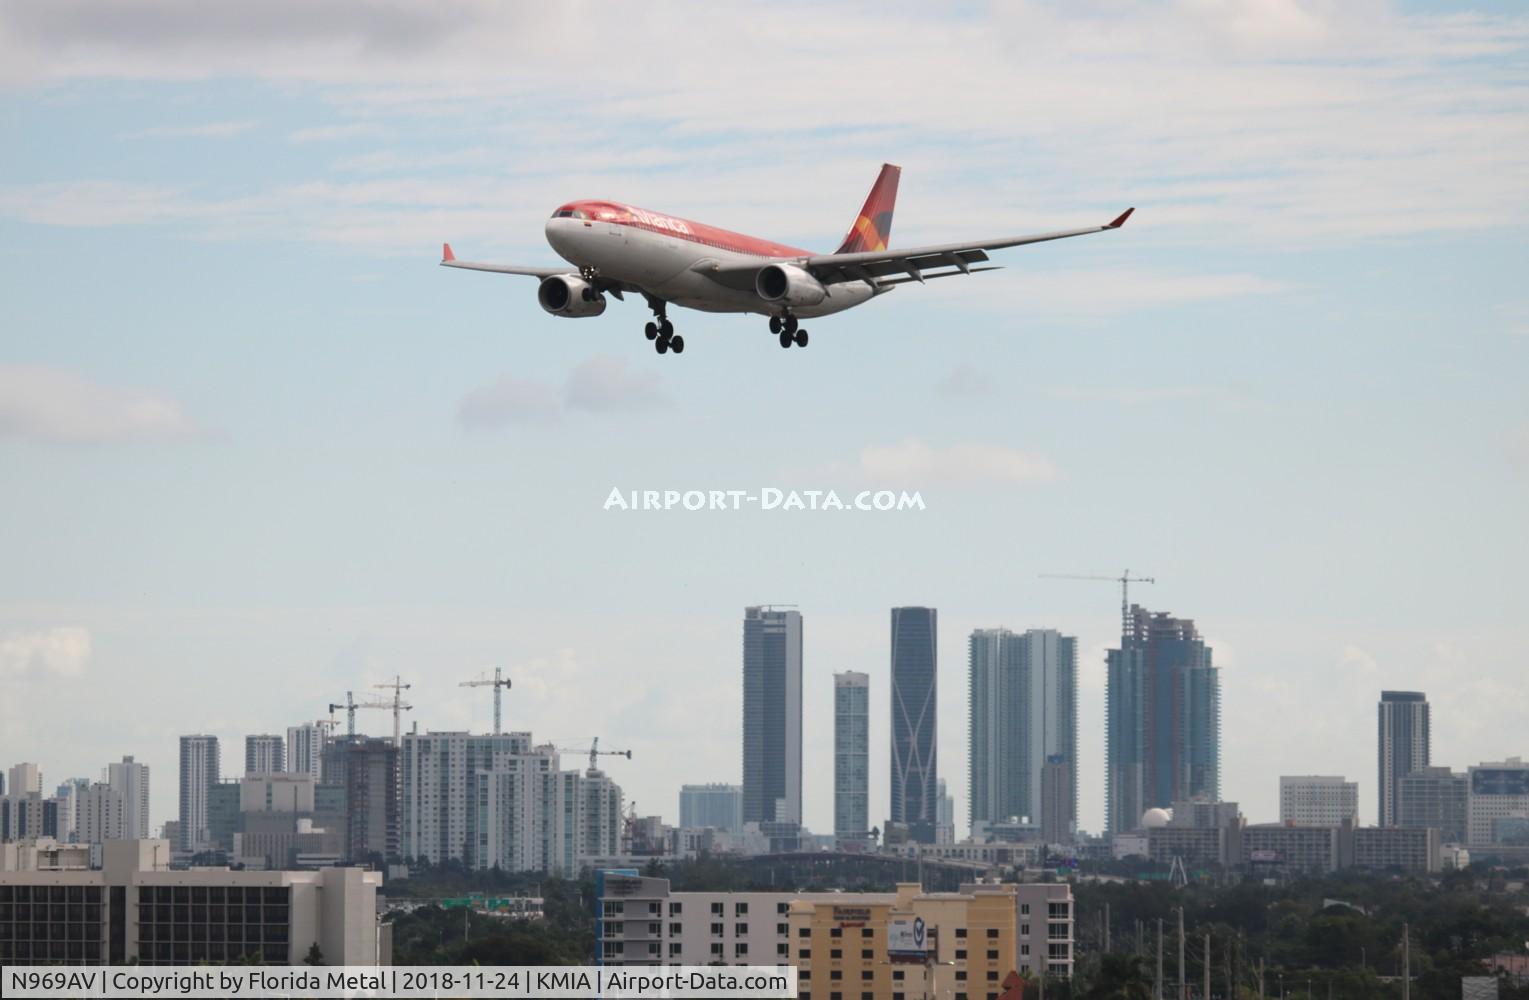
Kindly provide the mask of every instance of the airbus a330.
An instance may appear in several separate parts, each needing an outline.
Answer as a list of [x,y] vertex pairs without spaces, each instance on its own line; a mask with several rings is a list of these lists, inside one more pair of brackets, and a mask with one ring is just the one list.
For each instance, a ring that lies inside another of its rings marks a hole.
[[886,163],[844,241],[833,254],[820,254],[611,201],[574,201],[559,207],[545,225],[547,243],[569,264],[550,268],[458,260],[449,244],[443,244],[443,266],[538,278],[538,302],[547,313],[570,318],[598,316],[605,311],[607,294],[623,301],[627,294],[642,296],[654,315],[644,332],[659,354],[684,352],[685,342],[667,315],[670,304],[705,312],[763,314],[782,348],[807,346],[809,337],[800,320],[835,314],[868,301],[904,283],[990,271],[988,251],[1119,229],[1135,209],[1129,208],[1104,226],[900,249],[888,249],[900,168]]

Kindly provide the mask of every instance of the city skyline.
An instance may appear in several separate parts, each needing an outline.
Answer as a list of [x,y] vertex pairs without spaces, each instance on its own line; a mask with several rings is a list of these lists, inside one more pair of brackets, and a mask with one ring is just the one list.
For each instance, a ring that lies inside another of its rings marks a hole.
[[[309,733],[325,734],[331,727],[327,720],[319,720],[312,723],[305,723],[288,728],[289,734],[301,734],[300,739],[309,739]],[[831,798],[830,807],[821,819],[817,820],[811,815],[807,815],[805,825],[816,833],[831,831],[833,827],[833,813]],[[1258,808],[1248,814],[1251,823],[1279,814],[1281,803],[1281,793],[1277,790],[1270,798],[1272,805],[1267,813]],[[1247,802],[1256,801],[1260,798],[1258,785],[1252,785],[1238,792],[1230,793],[1223,791],[1223,797],[1235,801]],[[1500,747],[1479,758],[1480,761],[1489,761],[1494,759],[1513,756],[1515,751],[1510,739],[1505,747]],[[171,810],[163,815],[152,813],[153,820],[150,830],[151,834],[161,826],[165,820],[178,819],[178,810]],[[1387,690],[1379,693],[1384,701],[1385,697],[1402,695],[1410,699],[1422,698],[1427,705],[1426,695],[1418,692],[1395,692]],[[617,784],[628,785],[642,781],[641,772],[636,772],[635,780],[633,774],[612,776]],[[469,731],[449,729],[436,729],[421,726],[420,735],[435,734],[461,733]],[[973,630],[974,634],[1005,633],[1016,636],[1020,635],[1004,628],[983,628]],[[970,807],[968,798],[957,797],[958,814],[965,816]],[[250,749],[251,741],[272,739],[271,737],[256,735],[246,735],[245,740],[247,754]],[[112,763],[108,767],[113,773],[131,763],[133,757],[129,756],[121,763]],[[1090,804],[1089,797],[1085,795],[1080,798],[1080,812],[1088,813]],[[969,757],[970,745],[964,739],[961,747],[963,762]],[[1089,727],[1089,720],[1085,718],[1080,721],[1080,731],[1086,734]],[[1084,824],[1080,827],[1092,833],[1102,833],[1102,827],[1091,827]],[[154,787],[159,788],[161,796],[166,794],[164,790],[169,783],[162,781]],[[1429,770],[1436,771],[1442,769],[1436,768],[1429,769],[1425,767],[1423,771],[1412,776],[1421,779]],[[564,757],[581,757],[583,752],[565,751]],[[826,759],[831,763],[834,755],[831,746],[826,749]],[[90,779],[82,778],[69,778],[70,782],[77,781],[84,782],[87,787],[90,783]],[[669,819],[669,809],[660,809],[656,814]],[[108,768],[102,766],[100,770],[102,781],[106,781]],[[967,832],[964,826],[958,826],[957,836],[963,836]],[[481,734],[476,730],[469,730],[474,735],[488,735],[486,727]],[[1371,761],[1369,770],[1374,771],[1378,758]],[[876,784],[875,769],[873,765],[871,785]],[[1453,769],[1464,778],[1459,768],[1464,765],[1456,764]],[[1088,756],[1087,748],[1080,748],[1080,756]],[[968,707],[967,700],[963,700],[962,708],[964,712]],[[221,743],[226,742],[213,735],[212,739]],[[181,739],[201,739],[205,737],[181,737]],[[41,781],[51,780],[45,775],[37,779]],[[376,738],[387,742],[386,734]],[[1446,766],[1442,771],[1447,773],[1452,769]],[[1143,615],[1148,614],[1144,609],[1138,609]],[[968,730],[963,728],[961,732],[964,737]],[[1363,782],[1350,782],[1350,784],[1359,785]],[[1030,632],[1040,631],[1044,632],[1053,630],[1032,630]],[[831,774],[833,769],[830,767],[825,769]],[[832,711],[827,721],[832,722]],[[742,785],[734,785],[740,789],[740,799]],[[673,818],[678,819],[677,809]],[[323,736],[324,741],[328,743],[328,738]],[[364,733],[357,733],[365,739]],[[1101,734],[1104,727],[1100,724]],[[834,678],[830,676],[829,680],[833,682]],[[146,766],[140,763],[136,767]],[[296,762],[289,760],[289,765]],[[940,778],[942,784],[946,779]],[[721,784],[730,784],[725,781]],[[1374,704],[1373,699],[1370,704]]]

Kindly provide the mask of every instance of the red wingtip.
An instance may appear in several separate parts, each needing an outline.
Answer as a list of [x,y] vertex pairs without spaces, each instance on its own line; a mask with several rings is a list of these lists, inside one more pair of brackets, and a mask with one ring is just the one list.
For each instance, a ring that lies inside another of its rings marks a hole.
[[1111,229],[1121,228],[1134,211],[1134,207],[1130,207],[1104,228]]
[[443,261],[454,261],[456,258],[449,243],[443,243]]

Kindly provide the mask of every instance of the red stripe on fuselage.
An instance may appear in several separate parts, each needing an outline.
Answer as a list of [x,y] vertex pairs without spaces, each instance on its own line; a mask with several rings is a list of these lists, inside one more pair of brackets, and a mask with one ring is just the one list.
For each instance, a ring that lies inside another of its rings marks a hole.
[[578,201],[561,206],[558,211],[573,210],[584,212],[588,219],[641,229],[704,246],[709,246],[739,254],[776,258],[811,256],[812,251],[792,247],[696,222],[619,203],[600,201]]

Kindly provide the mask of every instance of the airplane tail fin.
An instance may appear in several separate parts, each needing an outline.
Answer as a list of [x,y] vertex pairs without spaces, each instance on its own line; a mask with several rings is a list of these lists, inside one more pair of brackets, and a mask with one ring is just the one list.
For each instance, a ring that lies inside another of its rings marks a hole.
[[886,250],[889,240],[901,167],[885,163],[859,214],[843,242],[835,253],[850,253]]

